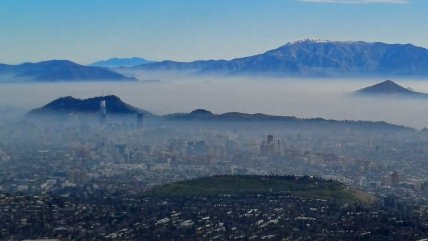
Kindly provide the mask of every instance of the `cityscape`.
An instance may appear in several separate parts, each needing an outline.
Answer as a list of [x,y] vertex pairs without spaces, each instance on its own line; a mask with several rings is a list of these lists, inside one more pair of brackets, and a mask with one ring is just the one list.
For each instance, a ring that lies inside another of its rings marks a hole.
[[428,241],[428,0],[181,0],[90,0],[56,1],[0,0],[0,129],[0,241],[377,241]]
[[[312,240],[310,229],[299,229],[298,225],[311,225],[316,229],[320,228],[317,217],[336,204],[312,199],[303,199],[276,193],[259,193],[256,197],[276,204],[263,207],[265,201],[257,202],[248,200],[253,194],[216,197],[209,202],[227,206],[236,202],[244,206],[224,211],[225,217],[210,217],[217,211],[204,209],[205,203],[197,197],[178,199],[144,196],[151,189],[168,183],[215,175],[307,176],[336,181],[394,203],[403,203],[408,208],[417,206],[419,215],[424,215],[428,196],[427,170],[423,168],[428,156],[428,132],[403,127],[393,131],[389,129],[369,129],[356,126],[326,126],[290,125],[266,121],[246,122],[210,122],[174,120],[164,121],[139,113],[124,117],[117,117],[107,112],[106,101],[102,100],[95,116],[68,116],[61,121],[47,117],[42,119],[27,117],[16,123],[4,123],[1,129],[1,177],[0,181],[2,220],[8,220],[2,227],[2,238],[20,238],[38,233],[55,237],[89,240],[173,239],[178,231],[186,239],[196,239],[204,237],[211,239],[277,239],[277,235],[297,235]],[[373,210],[358,206],[343,206],[347,212],[368,212],[368,222],[379,222],[379,212],[391,215],[385,207]],[[424,234],[423,216],[418,216],[420,227],[415,231],[400,231],[400,239]],[[182,209],[192,209],[189,205],[201,205],[200,210],[206,210],[205,216],[191,216]],[[99,219],[103,215],[97,226],[82,226],[82,217]],[[284,205],[294,205],[294,222],[283,220],[290,212]],[[297,225],[298,232],[280,231],[284,225]],[[146,207],[161,209],[165,204],[172,213],[157,211],[144,211]],[[51,218],[54,212],[54,219],[39,222],[41,226],[33,226],[34,218]],[[241,230],[229,223],[226,228],[224,222],[235,222],[247,216],[245,223],[238,221]],[[347,236],[325,233],[318,238]],[[209,111],[196,109],[192,114],[203,115]],[[114,214],[122,209],[129,210],[130,215]],[[354,214],[342,217],[347,220],[355,219]],[[360,235],[369,229],[361,226]],[[334,212],[344,213],[342,209],[333,208]],[[119,217],[127,221],[115,224]],[[321,220],[327,223],[330,214]],[[114,198],[127,201],[117,203]],[[102,226],[103,222],[110,222],[109,226]],[[280,222],[282,226],[269,227]],[[134,211],[143,216],[133,216]],[[70,217],[66,212],[75,212]],[[265,218],[256,219],[260,215]]]

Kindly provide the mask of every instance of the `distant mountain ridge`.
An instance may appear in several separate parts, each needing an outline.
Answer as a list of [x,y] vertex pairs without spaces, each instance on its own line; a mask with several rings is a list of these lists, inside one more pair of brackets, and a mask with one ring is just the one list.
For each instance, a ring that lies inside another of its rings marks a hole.
[[70,96],[64,97],[59,98],[40,108],[35,109],[29,112],[32,114],[60,114],[83,113],[90,114],[99,113],[101,101],[106,101],[106,109],[108,114],[135,114],[140,113],[149,114],[149,112],[139,109],[128,104],[122,101],[119,97],[112,95],[102,96],[85,99],[78,99]]
[[298,118],[294,116],[283,116],[271,115],[260,113],[252,114],[236,112],[228,112],[221,114],[215,114],[207,110],[202,109],[198,109],[188,113],[177,113],[161,116],[168,121],[178,121],[183,122],[187,121],[202,122],[206,122],[206,123],[219,121],[225,123],[229,122],[252,123],[285,123],[295,125],[339,125],[353,127],[373,128],[378,130],[385,129],[408,130],[410,128],[381,121],[375,121],[331,120],[320,118]]
[[131,77],[127,77],[123,75],[101,67],[97,67],[80,65],[68,60],[50,60],[36,63],[26,63],[18,65],[0,65],[0,75],[7,76],[7,79],[19,79],[20,81],[37,82],[75,81],[98,81],[102,80],[109,81],[131,81],[136,79]]
[[103,96],[85,99],[77,99],[71,96],[63,97],[57,99],[40,108],[34,109],[29,112],[30,116],[35,114],[39,116],[57,114],[94,114],[99,113],[101,101],[106,100],[107,114],[134,114],[141,113],[146,114],[148,118],[152,118],[158,123],[165,121],[178,123],[195,122],[210,124],[211,123],[246,123],[250,124],[265,123],[288,124],[288,125],[335,126],[363,128],[381,130],[411,130],[411,128],[399,125],[392,124],[380,121],[377,122],[369,121],[329,120],[321,118],[304,119],[291,116],[281,116],[269,115],[260,113],[252,114],[236,112],[229,112],[221,114],[215,114],[207,110],[202,109],[198,109],[188,113],[175,113],[166,115],[158,116],[125,103],[117,96],[112,95],[108,96]]
[[420,98],[428,98],[428,94],[424,93],[418,92],[413,91],[401,86],[390,80],[385,81],[359,90],[353,92],[354,97],[355,96],[360,96],[383,97],[389,97],[387,96],[396,97]]
[[196,120],[227,121],[292,121],[299,120],[298,118],[289,116],[276,116],[268,115],[260,113],[255,114],[251,114],[236,112],[229,112],[221,114],[214,114],[207,110],[201,109],[197,109],[189,113],[176,113],[163,116],[169,120],[181,121],[192,120]]
[[380,42],[376,42],[372,43],[360,41],[326,41],[304,40],[302,41],[290,42],[276,49],[268,51],[262,54],[229,60],[213,60],[186,62],[165,61],[149,64],[134,67],[134,68],[147,70],[164,71],[172,70],[177,71],[192,71],[196,73],[211,73],[240,74],[269,73],[300,77],[358,76],[428,76],[428,50],[424,48],[419,47],[409,44],[388,44]]
[[136,57],[132,57],[130,58],[113,58],[106,60],[99,61],[94,63],[90,64],[90,66],[94,66],[111,68],[126,67],[133,67],[139,65],[143,65],[153,63],[156,61],[147,60],[143,58]]

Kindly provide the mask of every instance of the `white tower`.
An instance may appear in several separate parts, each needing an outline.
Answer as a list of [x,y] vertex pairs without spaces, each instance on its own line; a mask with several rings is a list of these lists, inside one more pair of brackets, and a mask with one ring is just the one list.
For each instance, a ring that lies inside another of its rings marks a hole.
[[105,122],[107,114],[106,103],[106,101],[105,100],[101,100],[100,103],[100,117],[102,122]]
[[107,113],[106,106],[106,102],[105,100],[101,100],[100,105],[101,114],[106,115]]

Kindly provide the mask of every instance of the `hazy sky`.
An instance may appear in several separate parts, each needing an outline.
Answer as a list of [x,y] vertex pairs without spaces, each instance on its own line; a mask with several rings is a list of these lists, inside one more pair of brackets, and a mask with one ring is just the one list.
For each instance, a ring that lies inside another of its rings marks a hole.
[[68,59],[84,64],[105,58],[137,56],[155,60],[169,59],[183,61],[202,59],[227,59],[260,53],[280,46],[289,41],[307,38],[338,40],[356,40],[411,43],[428,48],[428,0],[422,0],[62,0],[0,0],[0,63],[15,63],[53,59]]

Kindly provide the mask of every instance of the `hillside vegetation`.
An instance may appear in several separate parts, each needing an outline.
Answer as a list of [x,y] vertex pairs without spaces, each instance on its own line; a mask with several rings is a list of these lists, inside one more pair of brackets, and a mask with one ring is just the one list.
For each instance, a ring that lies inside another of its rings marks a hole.
[[307,198],[311,198],[333,200],[350,203],[360,203],[369,204],[375,201],[374,197],[358,190],[354,190],[339,182],[310,177],[278,176],[232,175],[221,175],[201,178],[171,183],[156,187],[151,190],[151,194],[165,196],[204,196],[228,194],[270,193],[282,193]]

